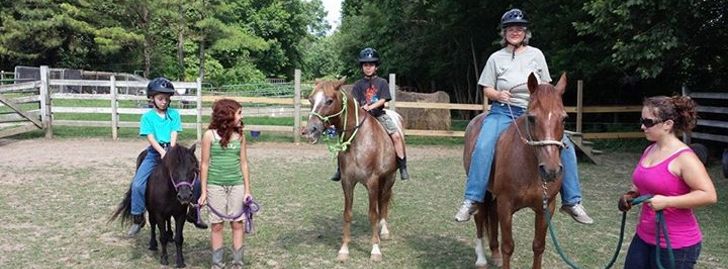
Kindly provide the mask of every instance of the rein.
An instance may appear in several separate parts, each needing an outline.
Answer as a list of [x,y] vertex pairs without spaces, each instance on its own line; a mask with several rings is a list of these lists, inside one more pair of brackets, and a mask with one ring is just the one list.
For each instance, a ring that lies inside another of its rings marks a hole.
[[342,109],[338,112],[334,114],[326,116],[323,116],[313,110],[309,113],[316,116],[324,122],[329,122],[329,119],[343,114],[344,123],[343,126],[342,133],[339,137],[339,141],[335,143],[328,145],[328,149],[333,154],[332,159],[339,152],[346,151],[353,140],[355,136],[358,132],[359,128],[363,125],[364,121],[368,115],[365,115],[360,122],[359,117],[359,106],[357,102],[353,101],[355,108],[355,122],[359,123],[353,128],[349,130],[353,130],[353,131],[350,137],[345,141],[343,133],[348,130],[345,129],[347,125],[348,121],[348,108],[347,110],[348,97],[344,91],[340,91],[342,95]]
[[[661,247],[659,245],[661,231],[665,240],[668,253],[668,257],[670,264],[670,268],[675,268],[675,262],[674,255],[669,238],[663,210],[656,211],[656,241],[657,243],[655,255],[656,262],[659,269],[664,269],[660,260],[660,251]],[[560,245],[551,223],[551,216],[547,208],[547,197],[544,195],[544,212],[546,216],[549,233],[552,239],[555,248],[562,259],[565,262],[573,269],[579,269],[580,267],[573,262],[569,257],[567,257]],[[622,246],[624,236],[626,221],[626,216],[627,212],[622,212],[622,214],[619,237],[616,249],[610,261],[604,268],[608,269],[612,267],[618,256]],[[631,205],[637,205],[649,200],[653,196],[648,194],[637,197],[631,201]]]
[[512,108],[510,104],[506,103],[509,109],[511,116],[514,120],[514,124],[518,134],[523,142],[528,145],[533,146],[540,146],[555,145],[560,148],[564,148],[565,146],[563,142],[549,139],[545,140],[536,140],[538,141],[533,140],[531,135],[529,121],[525,120],[526,124],[527,137],[523,135],[518,124],[515,122],[516,118],[513,112]]
[[[241,211],[235,214],[231,215],[227,215],[213,208],[210,204],[206,204],[207,208],[214,214],[222,219],[226,221],[233,221],[237,219],[241,216],[244,216],[245,220],[245,233],[247,234],[251,233],[254,229],[253,218],[254,214],[260,210],[260,206],[252,197],[248,197],[243,203],[243,207]],[[198,204],[192,204],[197,212],[197,221],[199,224],[201,213],[200,215],[201,206]]]

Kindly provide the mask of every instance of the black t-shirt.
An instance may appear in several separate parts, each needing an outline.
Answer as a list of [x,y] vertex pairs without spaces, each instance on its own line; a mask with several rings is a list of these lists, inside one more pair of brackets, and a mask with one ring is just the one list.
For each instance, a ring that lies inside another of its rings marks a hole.
[[[389,102],[391,99],[388,82],[384,79],[374,75],[372,78],[362,78],[355,83],[352,89],[352,94],[361,107],[366,104],[372,104],[376,102],[380,99],[384,99]],[[371,115],[377,117],[385,113],[381,108],[377,108],[369,111]]]

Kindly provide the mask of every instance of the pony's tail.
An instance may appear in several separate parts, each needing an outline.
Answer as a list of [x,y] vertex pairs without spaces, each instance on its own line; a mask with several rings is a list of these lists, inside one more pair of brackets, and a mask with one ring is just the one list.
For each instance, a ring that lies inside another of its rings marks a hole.
[[131,185],[125,195],[124,199],[120,202],[112,216],[111,216],[107,222],[107,224],[112,222],[121,216],[121,223],[122,225],[126,222],[131,219]]

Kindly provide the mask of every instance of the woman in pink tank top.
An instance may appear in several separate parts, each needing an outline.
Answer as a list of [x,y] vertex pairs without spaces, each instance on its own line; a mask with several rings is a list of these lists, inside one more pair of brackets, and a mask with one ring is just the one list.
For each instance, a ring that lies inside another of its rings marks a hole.
[[630,201],[638,196],[649,194],[654,196],[642,205],[639,221],[625,261],[625,268],[634,269],[657,268],[655,253],[659,243],[661,255],[660,259],[663,266],[669,266],[667,251],[664,237],[660,236],[659,242],[656,241],[656,211],[663,210],[669,238],[675,256],[675,268],[693,268],[698,258],[701,248],[702,236],[698,222],[693,212],[694,208],[716,203],[717,197],[712,181],[703,165],[693,151],[677,137],[677,132],[689,131],[695,127],[697,111],[695,103],[689,97],[677,96],[673,97],[657,96],[644,100],[640,123],[647,139],[654,142],[644,152],[633,173],[633,185],[631,190],[620,197],[619,210],[626,211],[630,209]]

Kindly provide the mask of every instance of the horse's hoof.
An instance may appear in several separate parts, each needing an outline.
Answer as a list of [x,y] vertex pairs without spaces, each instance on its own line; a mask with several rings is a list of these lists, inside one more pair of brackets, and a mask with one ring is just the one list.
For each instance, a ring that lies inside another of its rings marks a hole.
[[487,263],[485,264],[476,264],[475,268],[478,269],[488,269],[489,267]]
[[382,255],[380,254],[373,254],[370,256],[370,260],[374,262],[381,262],[382,260]]
[[152,251],[157,251],[158,250],[157,246],[150,246],[148,249]]
[[384,240],[388,240],[392,237],[390,237],[390,233],[384,233],[380,234],[380,239]]
[[177,263],[176,268],[182,268],[186,267],[186,264],[184,263],[180,263],[182,264],[178,264]]
[[347,261],[349,258],[349,254],[347,253],[339,253],[337,256],[337,260],[338,262],[342,262],[342,263]]
[[502,257],[496,257],[498,258],[494,258],[488,259],[488,264],[493,265],[491,266],[499,267],[499,268],[503,266],[503,262]]
[[165,266],[169,264],[167,260],[165,259],[161,259],[160,262],[160,264],[165,265]]

